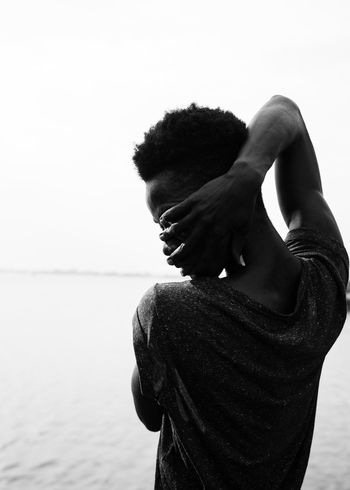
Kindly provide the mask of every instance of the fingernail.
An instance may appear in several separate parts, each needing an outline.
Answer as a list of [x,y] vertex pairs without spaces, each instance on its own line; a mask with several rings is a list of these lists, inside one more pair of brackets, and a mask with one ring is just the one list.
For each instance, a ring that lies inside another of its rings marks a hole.
[[159,222],[161,225],[165,225],[167,222],[166,223],[166,218],[162,216],[159,217]]
[[168,257],[167,262],[169,265],[174,265],[174,263],[172,259],[170,257],[169,259]]

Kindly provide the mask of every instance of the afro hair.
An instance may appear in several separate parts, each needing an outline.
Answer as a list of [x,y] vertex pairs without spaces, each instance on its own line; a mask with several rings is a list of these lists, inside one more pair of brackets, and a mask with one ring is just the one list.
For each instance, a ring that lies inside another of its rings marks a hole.
[[165,170],[177,171],[182,177],[196,177],[198,181],[207,181],[226,172],[231,167],[247,137],[248,133],[245,123],[228,111],[224,111],[219,108],[212,109],[192,103],[189,107],[166,112],[164,117],[144,135],[144,141],[140,144],[136,145],[133,160],[140,177],[146,182]]

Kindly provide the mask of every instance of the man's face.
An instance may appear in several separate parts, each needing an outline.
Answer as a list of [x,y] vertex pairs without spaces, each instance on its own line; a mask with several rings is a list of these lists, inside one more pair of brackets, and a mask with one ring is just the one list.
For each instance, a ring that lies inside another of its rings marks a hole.
[[[173,171],[164,171],[146,183],[146,201],[153,217],[154,222],[159,223],[160,216],[168,209],[178,204],[188,197],[193,192],[198,188],[183,183]],[[164,251],[167,255],[175,250],[181,243],[181,239],[176,237],[175,237],[165,243],[164,247]],[[170,226],[170,223],[165,225],[165,227]],[[164,228],[160,225],[162,229]]]
[[[164,171],[146,183],[146,201],[155,222],[159,223],[160,216],[168,209],[180,203],[188,197],[199,188],[201,184],[194,184],[181,180],[173,171]],[[226,263],[226,257],[220,256],[216,261],[211,258],[210,263],[203,255],[204,250],[201,247],[196,253],[197,262],[195,265],[195,274],[191,274],[191,277],[210,276],[218,276],[223,268],[223,258]],[[168,256],[179,247],[184,240],[179,237],[174,236],[171,240],[166,241],[163,248],[163,252]],[[165,223],[165,229],[171,224]]]
[[155,222],[159,223],[160,216],[168,209],[178,204],[188,197],[196,188],[185,185],[178,178],[174,172],[170,171],[164,171],[146,183],[146,201]]

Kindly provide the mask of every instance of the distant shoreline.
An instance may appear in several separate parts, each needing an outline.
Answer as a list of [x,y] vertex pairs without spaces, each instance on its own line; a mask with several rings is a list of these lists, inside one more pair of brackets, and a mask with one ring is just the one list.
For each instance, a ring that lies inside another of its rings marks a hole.
[[48,275],[71,276],[81,276],[104,277],[136,277],[148,278],[146,277],[179,279],[179,276],[172,274],[141,272],[102,271],[85,269],[15,269],[0,269],[0,275]]
[[[0,275],[29,275],[33,276],[38,275],[47,275],[70,276],[79,276],[102,277],[113,277],[148,278],[180,279],[177,275],[167,274],[162,273],[138,272],[103,271],[90,270],[86,269],[78,270],[80,269],[40,269],[36,270],[26,269],[0,269]],[[346,295],[347,310],[350,311],[350,285],[348,285]]]

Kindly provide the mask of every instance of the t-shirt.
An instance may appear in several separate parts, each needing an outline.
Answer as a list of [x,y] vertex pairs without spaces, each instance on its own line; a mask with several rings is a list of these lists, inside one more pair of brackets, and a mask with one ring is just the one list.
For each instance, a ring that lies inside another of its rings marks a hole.
[[156,400],[164,409],[156,465],[155,489],[266,490],[279,489],[300,489],[308,462],[313,432],[320,375],[325,356],[341,332],[346,316],[346,291],[349,261],[344,247],[336,240],[307,229],[298,229],[287,234],[286,243],[290,251],[300,259],[302,265],[295,309],[289,314],[275,312],[234,288],[223,278],[205,278],[189,281],[157,284],[148,290],[140,302],[133,319],[134,346],[143,394]]

